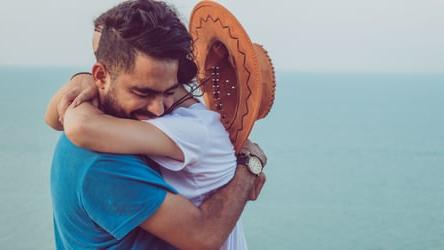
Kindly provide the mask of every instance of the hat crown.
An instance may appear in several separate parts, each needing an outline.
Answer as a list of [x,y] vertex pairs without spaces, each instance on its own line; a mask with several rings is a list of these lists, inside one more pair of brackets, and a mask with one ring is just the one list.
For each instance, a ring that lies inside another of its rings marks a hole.
[[193,38],[195,59],[199,69],[198,80],[202,85],[202,90],[204,94],[204,99],[209,108],[220,113],[222,122],[229,134],[236,151],[239,151],[245,141],[248,137],[256,120],[263,118],[268,114],[274,101],[275,83],[275,77],[272,63],[266,51],[262,46],[252,43],[248,35],[236,18],[223,6],[213,1],[201,1],[195,7],[191,15],[189,29]]

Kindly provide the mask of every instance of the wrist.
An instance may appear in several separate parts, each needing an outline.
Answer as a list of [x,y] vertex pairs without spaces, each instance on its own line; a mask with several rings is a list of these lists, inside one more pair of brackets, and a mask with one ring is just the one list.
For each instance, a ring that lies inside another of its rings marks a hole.
[[251,173],[248,169],[248,167],[242,164],[238,164],[237,167],[236,174],[236,178],[235,178],[239,184],[241,190],[239,190],[241,194],[242,193],[243,193],[247,195],[253,187],[256,179],[257,177]]
[[242,165],[249,170],[250,173],[256,176],[258,176],[262,173],[264,166],[263,162],[258,156],[253,154],[249,152],[244,152],[246,153],[241,153],[237,155],[237,161],[238,165]]

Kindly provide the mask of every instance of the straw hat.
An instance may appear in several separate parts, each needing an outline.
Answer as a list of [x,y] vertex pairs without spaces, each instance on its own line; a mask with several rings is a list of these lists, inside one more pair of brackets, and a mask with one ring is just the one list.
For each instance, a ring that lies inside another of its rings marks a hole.
[[265,49],[260,45],[251,42],[250,38],[236,18],[223,6],[213,1],[204,0],[200,2],[195,6],[191,16],[189,28],[194,41],[194,50],[196,62],[199,68],[198,79],[204,94],[204,99],[209,108],[220,113],[222,122],[229,133],[236,152],[240,149],[250,133],[256,120],[263,118],[268,114],[274,101],[275,89],[275,78],[272,63]]

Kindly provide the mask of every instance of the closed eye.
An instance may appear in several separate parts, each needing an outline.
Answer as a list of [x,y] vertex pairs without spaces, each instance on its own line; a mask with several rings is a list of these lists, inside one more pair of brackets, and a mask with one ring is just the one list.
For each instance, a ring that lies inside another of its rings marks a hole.
[[146,98],[146,97],[150,97],[154,95],[154,93],[149,92],[145,92],[133,91],[133,93],[139,97]]

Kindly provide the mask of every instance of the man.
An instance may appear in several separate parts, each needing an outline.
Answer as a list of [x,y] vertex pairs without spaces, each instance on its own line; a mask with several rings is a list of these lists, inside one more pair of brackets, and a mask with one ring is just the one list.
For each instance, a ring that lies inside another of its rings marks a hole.
[[[248,199],[255,199],[264,181],[263,176],[259,178],[253,175],[244,167],[239,167],[233,180],[226,186],[215,193],[198,208],[182,197],[176,194],[175,190],[167,184],[152,166],[147,166],[138,156],[104,154],[83,149],[74,145],[62,134],[55,151],[51,176],[51,187],[54,211],[54,224],[56,244],[59,249],[107,248],[122,249],[166,249],[173,247],[188,249],[216,249],[222,244],[233,227]],[[96,53],[98,62],[93,66],[92,74],[99,91],[100,108],[108,114],[124,118],[137,119],[147,119],[159,116],[181,98],[176,91],[179,85],[190,81],[194,76],[188,57],[191,51],[191,39],[184,26],[170,8],[161,2],[139,0],[125,2],[103,14],[98,20],[102,25],[100,44]],[[265,157],[259,149],[251,145],[249,149],[265,161]],[[54,117],[48,116],[47,121],[54,127],[61,128],[61,124],[54,124]],[[60,100],[61,96],[56,96],[50,106],[55,106]],[[68,84],[66,88],[71,89],[72,85]],[[78,109],[85,108],[81,104]]]

